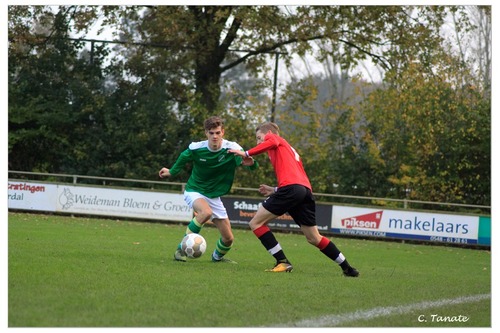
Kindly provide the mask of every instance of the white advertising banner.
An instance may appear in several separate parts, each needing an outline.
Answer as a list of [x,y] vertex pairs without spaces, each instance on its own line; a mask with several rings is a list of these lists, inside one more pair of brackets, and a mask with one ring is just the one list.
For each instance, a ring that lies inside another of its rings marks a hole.
[[479,216],[472,216],[456,215],[436,213],[408,211],[362,208],[337,206],[333,206],[332,221],[332,230],[339,233],[349,235],[384,237],[410,239],[435,241],[440,242],[476,244],[478,239]]
[[32,183],[15,181],[8,181],[8,207],[14,209],[45,211],[54,212],[56,209],[57,185],[53,184]]
[[113,189],[73,186],[66,186],[60,185],[58,189],[57,212],[85,214],[116,216],[166,220],[171,221],[189,221],[192,217],[192,211],[183,200],[183,195],[179,194]]
[[[193,212],[184,201],[183,194],[95,187],[16,181],[8,180],[8,209],[15,209],[90,215],[123,217],[187,222],[192,218]],[[478,244],[490,244],[490,218],[463,215],[356,207],[317,205],[318,229],[344,235],[419,240],[449,243]],[[260,201],[255,199],[250,205],[245,201],[227,201],[230,199],[223,198],[232,221],[247,224],[249,219],[253,216]],[[276,226],[292,229],[297,227],[293,220],[277,220]]]

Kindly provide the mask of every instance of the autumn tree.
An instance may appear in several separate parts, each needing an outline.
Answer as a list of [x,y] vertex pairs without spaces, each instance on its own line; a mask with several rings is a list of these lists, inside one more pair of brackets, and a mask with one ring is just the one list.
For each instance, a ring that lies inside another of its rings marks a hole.
[[[283,106],[276,117],[287,137],[302,154],[318,191],[340,191],[345,194],[402,196],[423,199],[487,202],[488,176],[488,114],[490,106],[482,85],[464,86],[463,79],[477,76],[453,55],[447,58],[440,32],[451,7],[434,6],[9,6],[9,163],[12,168],[33,171],[67,172],[131,178],[154,178],[159,166],[168,165],[191,140],[203,139],[202,122],[207,115],[216,113],[226,118],[230,138],[249,146],[254,144],[254,125],[268,118],[270,99],[263,93],[272,86],[268,66],[271,52],[278,51],[288,67],[294,56],[314,55],[318,60],[331,62],[332,73],[340,73],[339,77],[319,79],[331,83],[329,91],[316,86],[319,80],[299,79],[283,95]],[[354,66],[368,58],[383,71],[383,82],[368,89],[364,82],[354,80],[347,75]],[[93,25],[115,34],[105,42],[73,37],[85,35]],[[237,180],[238,185],[251,186],[269,176],[264,172]]]
[[[314,185],[318,190],[332,193],[380,197],[489,205],[491,186],[490,134],[491,108],[487,84],[481,84],[484,80],[472,61],[461,61],[462,57],[454,53],[445,39],[433,38],[410,41],[434,46],[422,52],[407,52],[413,47],[403,42],[387,46],[386,53],[391,54],[390,65],[384,71],[384,82],[368,84],[351,76],[344,85],[340,74],[324,78],[312,77],[291,83],[283,96],[286,100],[285,108],[279,116],[280,124],[288,129],[288,133],[299,133],[293,141],[305,152],[304,159]],[[319,92],[325,89],[325,81],[335,82],[331,87],[339,87],[326,96]],[[325,65],[328,69],[339,65],[332,56]],[[347,100],[343,98],[342,92],[350,89]],[[488,54],[483,54],[483,59],[488,59]],[[396,30],[387,34],[397,35]],[[416,11],[412,17],[420,17]],[[488,39],[481,44],[489,45]],[[471,28],[470,24],[463,27]],[[451,13],[457,13],[456,8]]]
[[[410,42],[417,39],[431,38],[433,30],[416,25],[408,13],[413,8],[397,6],[390,7],[328,6],[158,6],[134,7],[105,7],[106,16],[119,35],[121,41],[143,43],[165,47],[171,56],[161,58],[179,73],[179,79],[171,83],[185,93],[193,92],[197,102],[208,113],[214,112],[219,107],[221,74],[245,62],[247,70],[261,73],[267,66],[269,52],[278,51],[287,52],[283,56],[288,63],[294,54],[302,55],[311,51],[313,41],[320,41],[322,52],[317,56],[333,55],[344,68],[348,68],[361,59],[370,57],[383,66],[389,66],[390,53],[378,53],[379,46],[386,43],[398,44],[404,42],[408,54],[423,46]],[[437,24],[441,22],[442,8],[430,7],[423,12],[426,20]],[[152,48],[146,51],[150,59],[160,59],[161,55]],[[134,49],[134,45],[127,45],[130,51]]]

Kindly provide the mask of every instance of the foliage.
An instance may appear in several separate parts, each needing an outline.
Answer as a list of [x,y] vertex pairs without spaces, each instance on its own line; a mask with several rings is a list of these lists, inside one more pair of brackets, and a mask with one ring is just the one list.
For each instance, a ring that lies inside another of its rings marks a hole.
[[[20,170],[72,173],[115,177],[156,179],[157,171],[166,163],[172,163],[177,153],[184,149],[189,133],[189,125],[182,122],[172,110],[173,102],[165,86],[165,72],[149,73],[147,67],[136,64],[132,58],[130,62],[116,62],[104,69],[102,63],[110,50],[103,46],[94,47],[90,63],[89,54],[85,52],[78,53],[82,43],[68,40],[71,17],[65,12],[46,11],[38,19],[44,22],[51,22],[54,30],[50,38],[45,40],[30,39],[36,32],[24,31],[20,34],[13,33],[18,26],[13,27],[9,53],[9,169]],[[122,75],[123,71],[145,78],[137,83],[131,82]],[[15,14],[16,6],[11,14]]]
[[[456,87],[451,84],[446,72],[428,74],[422,66],[414,65],[409,67],[407,72],[401,73],[394,85],[380,88],[372,93],[364,103],[356,118],[347,123],[352,132],[345,131],[339,140],[344,143],[340,150],[341,158],[334,163],[339,177],[347,185],[362,189],[362,193],[373,195],[429,201],[466,203],[471,202],[478,204],[489,205],[491,187],[490,152],[490,107],[472,87]],[[353,127],[363,123],[357,134]]]
[[[9,6],[9,168],[13,170],[53,172],[157,180],[158,168],[171,165],[190,142],[204,139],[202,123],[207,116],[217,114],[226,119],[226,138],[249,148],[255,144],[255,125],[269,118],[271,80],[268,65],[273,52],[280,52],[280,58],[290,67],[293,57],[311,54],[336,70],[330,77],[300,78],[285,87],[276,119],[284,135],[302,156],[315,190],[321,192],[483,204],[488,205],[491,197],[490,145],[490,102],[487,64],[477,70],[465,57],[455,56],[450,44],[445,43],[440,33],[448,13],[453,13],[457,23],[457,35],[475,29],[462,7],[424,6]],[[366,57],[384,70],[383,82],[370,84],[346,74]],[[253,187],[258,183],[274,183],[274,176],[265,156],[260,156],[262,168],[252,173],[242,170],[234,185]],[[95,25],[113,32],[113,42],[90,41],[73,36],[87,33]],[[487,33],[492,12],[481,9],[481,23]],[[189,173],[185,172],[175,180],[185,181]],[[488,59],[488,53],[478,59]]]
[[489,205],[490,179],[490,107],[471,87],[453,86],[453,61],[450,57],[447,67],[435,69],[435,73],[426,73],[424,68],[418,65],[410,66],[395,86],[375,92],[371,103],[367,107],[367,116],[371,127],[367,129],[380,149],[381,154],[391,170],[389,181],[399,188],[409,191],[409,197],[413,199],[446,202],[475,202],[479,204]]
[[[343,85],[341,75],[332,79],[336,82],[329,94],[318,94],[327,84],[323,78],[317,76],[291,83],[285,95],[285,105],[278,118],[281,126],[296,134],[292,140],[300,152],[305,152],[302,157],[316,191],[342,194],[415,199],[413,200],[480,204],[490,206],[491,178],[491,134],[490,98],[484,98],[484,91],[476,86],[464,85],[463,77],[472,77],[469,67],[455,58],[450,50],[440,46],[439,36],[428,36],[418,43],[434,41],[433,47],[422,52],[406,52],[414,46],[403,43],[388,50],[392,64],[385,73],[384,84],[372,85],[367,91],[365,82],[353,80]],[[344,99],[340,93],[350,89],[349,98]],[[343,66],[335,63],[326,66]]]

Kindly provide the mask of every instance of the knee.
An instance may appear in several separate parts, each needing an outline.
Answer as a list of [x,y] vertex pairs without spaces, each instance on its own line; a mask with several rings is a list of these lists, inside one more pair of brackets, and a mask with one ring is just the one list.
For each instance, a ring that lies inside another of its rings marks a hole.
[[199,223],[203,224],[211,219],[212,215],[212,210],[209,208],[205,208],[207,209],[204,209],[195,213],[196,218]]
[[277,215],[275,215],[270,212],[262,206],[260,206],[256,213],[256,215],[250,220],[249,225],[252,231],[253,231],[265,225],[269,222],[277,217]]
[[265,222],[264,221],[260,221],[252,219],[249,223],[249,226],[252,231],[256,229],[257,229],[265,224]]

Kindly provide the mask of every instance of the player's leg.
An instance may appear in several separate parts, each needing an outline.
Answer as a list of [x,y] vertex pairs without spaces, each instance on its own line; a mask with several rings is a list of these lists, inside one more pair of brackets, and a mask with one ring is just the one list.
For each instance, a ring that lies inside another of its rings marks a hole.
[[276,260],[276,266],[266,271],[279,272],[292,272],[293,267],[287,258],[281,246],[270,229],[267,225],[268,222],[278,217],[280,215],[273,214],[261,205],[254,216],[249,223],[250,228],[266,249]]
[[[194,213],[194,217],[189,223],[186,229],[184,236],[191,233],[200,233],[203,226],[207,221],[209,221],[212,215],[212,210],[206,198],[202,195],[198,193],[192,192],[185,192],[185,200],[188,205],[193,209]],[[175,260],[184,262],[187,261],[187,257],[181,248],[181,243],[179,243],[176,250],[174,254],[174,258]]]
[[333,242],[319,233],[316,222],[316,205],[314,197],[310,189],[304,188],[305,192],[302,202],[289,210],[289,213],[294,220],[300,227],[308,242],[316,247],[325,255],[340,265],[345,275],[354,277],[359,275],[356,269],[350,266],[350,265],[344,256]]
[[309,243],[315,246],[325,255],[329,258],[337,263],[342,269],[345,276],[355,277],[359,275],[359,272],[350,265],[342,253],[332,241],[326,237],[322,236],[319,232],[317,226],[311,226],[301,225],[301,230]]
[[259,208],[256,214],[249,223],[250,227],[254,233],[259,239],[268,252],[276,258],[276,266],[268,271],[279,272],[291,272],[293,268],[271,230],[267,227],[267,223],[276,218],[286,213],[291,208],[301,203],[306,193],[305,187],[299,185],[289,185],[280,188],[273,194],[265,200]]
[[230,223],[228,216],[227,211],[219,196],[218,198],[212,198],[207,200],[212,210],[212,221],[219,231],[221,237],[217,240],[215,249],[212,254],[212,261],[215,262],[237,263],[224,257],[229,250],[231,249],[234,239]]
[[186,234],[193,233],[200,233],[201,230],[204,224],[210,220],[212,216],[212,210],[209,204],[205,198],[199,198],[194,201],[192,207],[194,211],[194,215],[195,215],[188,225],[186,230]]
[[220,262],[237,263],[224,257],[228,253],[232,246],[234,241],[234,237],[232,231],[229,219],[227,218],[222,219],[218,218],[213,218],[212,221],[219,231],[221,236],[217,242],[216,241],[216,246],[212,254],[212,261],[216,262]]

